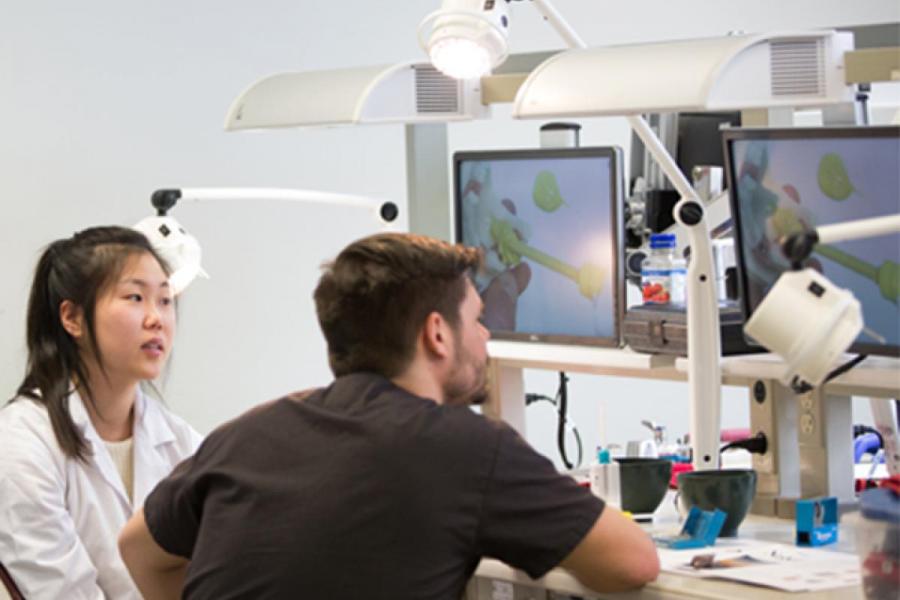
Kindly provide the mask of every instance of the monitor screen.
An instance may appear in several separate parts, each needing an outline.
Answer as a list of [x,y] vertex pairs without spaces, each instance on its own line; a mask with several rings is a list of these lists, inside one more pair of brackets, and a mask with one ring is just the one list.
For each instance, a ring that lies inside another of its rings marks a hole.
[[[748,319],[782,272],[790,268],[779,247],[779,239],[807,228],[900,213],[900,127],[878,127],[759,129],[728,130],[724,134],[732,212],[735,223],[736,246],[744,314]],[[861,303],[865,329],[851,348],[852,352],[900,356],[900,234],[887,235],[817,246],[805,266],[817,269],[838,286],[849,289]]]
[[620,273],[621,209],[623,203],[621,150],[610,147],[508,151],[457,152],[454,161],[457,242],[483,249],[485,263],[475,279],[485,305],[483,321],[495,338],[547,342],[618,346],[624,287]]

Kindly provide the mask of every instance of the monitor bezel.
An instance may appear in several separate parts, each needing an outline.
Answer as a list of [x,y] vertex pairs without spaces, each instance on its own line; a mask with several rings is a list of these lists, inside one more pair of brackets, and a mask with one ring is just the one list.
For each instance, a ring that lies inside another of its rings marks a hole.
[[622,324],[624,317],[625,294],[623,253],[624,167],[621,148],[616,146],[592,146],[590,147],[520,149],[466,151],[458,151],[453,154],[454,238],[456,243],[463,243],[462,229],[461,164],[467,161],[531,160],[569,158],[600,158],[609,160],[611,174],[609,196],[614,251],[612,257],[614,275],[613,280],[613,332],[611,336],[581,336],[520,332],[490,329],[492,339],[524,342],[617,348],[622,346]]
[[[729,206],[734,225],[735,251],[741,309],[745,323],[753,312],[747,292],[747,274],[744,268],[744,256],[743,233],[740,212],[737,208],[736,166],[733,160],[732,146],[737,141],[825,139],[844,138],[892,138],[900,140],[900,126],[888,125],[871,126],[764,128],[727,128],[723,130],[723,150],[725,158],[726,180],[729,192]],[[892,357],[900,357],[900,345],[854,342],[847,351],[856,354],[868,354]],[[760,347],[757,342],[745,334],[748,343]]]

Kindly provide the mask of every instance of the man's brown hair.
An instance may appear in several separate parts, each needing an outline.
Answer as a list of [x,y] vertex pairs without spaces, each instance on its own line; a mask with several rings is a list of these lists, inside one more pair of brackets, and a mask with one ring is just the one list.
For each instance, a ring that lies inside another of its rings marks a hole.
[[375,235],[356,241],[343,250],[334,261],[325,265],[314,295],[319,323],[327,342],[330,366],[336,376],[363,371],[375,372],[389,378],[399,375],[414,357],[416,337],[428,315],[436,311],[454,327],[459,323],[459,309],[466,292],[466,276],[480,263],[480,253],[475,249],[413,234],[386,233]]

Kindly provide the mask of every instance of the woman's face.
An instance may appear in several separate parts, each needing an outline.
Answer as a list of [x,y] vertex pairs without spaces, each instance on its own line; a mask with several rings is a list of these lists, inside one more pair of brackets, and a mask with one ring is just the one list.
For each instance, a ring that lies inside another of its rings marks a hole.
[[97,300],[94,319],[96,340],[107,376],[111,379],[126,382],[154,379],[158,377],[171,350],[176,324],[174,299],[168,283],[168,277],[152,254],[144,252],[130,256],[117,280],[113,281]]

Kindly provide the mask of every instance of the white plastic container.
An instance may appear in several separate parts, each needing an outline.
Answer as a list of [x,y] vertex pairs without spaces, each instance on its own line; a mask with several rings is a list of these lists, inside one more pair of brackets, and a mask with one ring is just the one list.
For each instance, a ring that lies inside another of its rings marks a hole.
[[608,504],[620,509],[621,505],[621,496],[619,464],[611,459],[608,449],[598,449],[597,462],[590,467],[590,488],[592,493],[601,498]]

